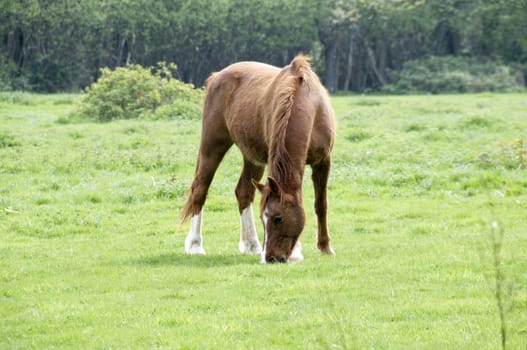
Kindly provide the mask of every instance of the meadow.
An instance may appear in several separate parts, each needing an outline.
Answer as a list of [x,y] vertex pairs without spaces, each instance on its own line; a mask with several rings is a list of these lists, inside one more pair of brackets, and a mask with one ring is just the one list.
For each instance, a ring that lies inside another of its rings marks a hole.
[[[34,95],[6,92],[0,95],[0,349],[80,348],[228,349],[498,349],[501,345],[493,247],[496,233],[503,233],[503,245],[498,261],[503,291],[507,345],[511,349],[527,349],[527,94],[501,94],[404,96],[333,96],[332,101],[339,123],[329,187],[329,225],[336,256],[320,256],[316,248],[316,227],[309,167],[304,178],[304,201],[308,221],[302,237],[304,262],[261,265],[258,257],[238,254],[239,222],[234,190],[242,166],[240,153],[232,147],[215,176],[204,212],[204,245],[207,256],[185,256],[184,240],[189,224],[178,228],[179,217],[193,175],[200,131],[200,119],[125,120],[102,123],[73,121],[68,117],[77,95]],[[262,237],[262,228],[258,218],[257,230]]]

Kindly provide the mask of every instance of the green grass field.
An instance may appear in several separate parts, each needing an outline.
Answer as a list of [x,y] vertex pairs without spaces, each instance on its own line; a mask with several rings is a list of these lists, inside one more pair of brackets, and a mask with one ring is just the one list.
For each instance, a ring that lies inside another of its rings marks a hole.
[[527,94],[395,97],[377,96],[332,97],[338,120],[338,134],[329,189],[329,221],[336,257],[318,255],[310,169],[305,172],[304,192],[307,222],[302,238],[305,260],[300,263],[261,265],[258,257],[238,254],[239,222],[234,190],[241,167],[241,155],[233,147],[222,164],[213,182],[204,214],[204,245],[207,256],[185,256],[183,247],[188,224],[177,230],[179,216],[195,165],[200,128],[200,120],[145,121],[131,120],[106,123],[71,123],[67,117],[76,95],[51,95],[0,94],[0,349],[86,348],[243,349],[494,349],[500,348],[500,321],[496,299],[491,235],[493,221],[505,232],[501,263],[504,276],[507,342],[510,349],[527,349]]

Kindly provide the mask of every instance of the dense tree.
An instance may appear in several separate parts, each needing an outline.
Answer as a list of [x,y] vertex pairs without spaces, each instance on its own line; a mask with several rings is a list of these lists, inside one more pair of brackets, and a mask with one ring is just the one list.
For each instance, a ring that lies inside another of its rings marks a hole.
[[133,63],[150,66],[161,60],[178,64],[178,78],[200,86],[211,72],[238,60],[258,60],[281,66],[286,64],[297,52],[312,54],[315,68],[331,91],[342,90],[361,91],[380,88],[391,82],[391,71],[400,70],[406,62],[432,56],[453,55],[488,60],[510,65],[519,72],[518,79],[522,79],[527,71],[527,0],[286,0],[152,0],[0,0],[0,89],[21,88],[43,91],[74,90],[87,86],[97,78],[102,67],[113,68]]

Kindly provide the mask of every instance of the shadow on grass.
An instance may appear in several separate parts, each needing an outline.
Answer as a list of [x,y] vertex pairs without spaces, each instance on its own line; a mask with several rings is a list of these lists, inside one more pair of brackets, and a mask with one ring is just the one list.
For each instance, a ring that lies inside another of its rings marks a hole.
[[259,256],[253,255],[243,255],[239,254],[227,255],[188,255],[180,253],[170,253],[147,257],[146,256],[133,262],[136,264],[154,266],[164,266],[168,265],[181,266],[185,266],[201,268],[212,268],[220,266],[251,265],[255,265],[259,264]]

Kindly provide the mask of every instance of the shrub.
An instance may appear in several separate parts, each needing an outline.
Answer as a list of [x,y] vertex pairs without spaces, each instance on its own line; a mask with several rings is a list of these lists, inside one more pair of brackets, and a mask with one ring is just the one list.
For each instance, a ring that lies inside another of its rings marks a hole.
[[523,86],[509,67],[491,61],[482,62],[472,58],[450,56],[440,57],[433,56],[428,58],[407,62],[401,70],[390,72],[390,78],[393,83],[384,88],[385,92],[412,93],[426,92],[433,93],[471,93],[487,91],[496,92],[506,92],[523,90]]
[[2,148],[15,147],[20,145],[20,143],[10,134],[0,132],[0,149]]
[[27,77],[21,74],[14,63],[10,62],[6,57],[0,56],[0,91],[28,90],[30,89]]
[[[110,121],[116,119],[149,118],[164,118],[181,116],[183,113],[186,118],[194,118],[199,117],[203,94],[201,89],[195,89],[193,85],[184,83],[174,78],[175,65],[162,62],[156,66],[145,68],[139,65],[130,65],[126,67],[120,67],[113,70],[106,68],[101,69],[101,77],[87,89],[77,108],[73,113],[73,116],[100,121]],[[175,112],[171,114],[171,110],[181,110],[180,106],[187,106],[184,113]]]
[[183,119],[191,119],[199,117],[201,114],[201,105],[191,100],[178,99],[174,103],[161,106],[151,115],[151,119],[170,119],[174,118]]
[[9,65],[7,61],[4,57],[0,56],[0,91],[9,91],[12,89],[11,84],[12,77],[14,69],[10,63]]
[[509,142],[500,142],[497,147],[491,151],[480,154],[476,159],[476,162],[481,166],[485,168],[490,167],[503,167],[509,169],[523,169],[527,168],[527,141],[523,139],[516,139]]

